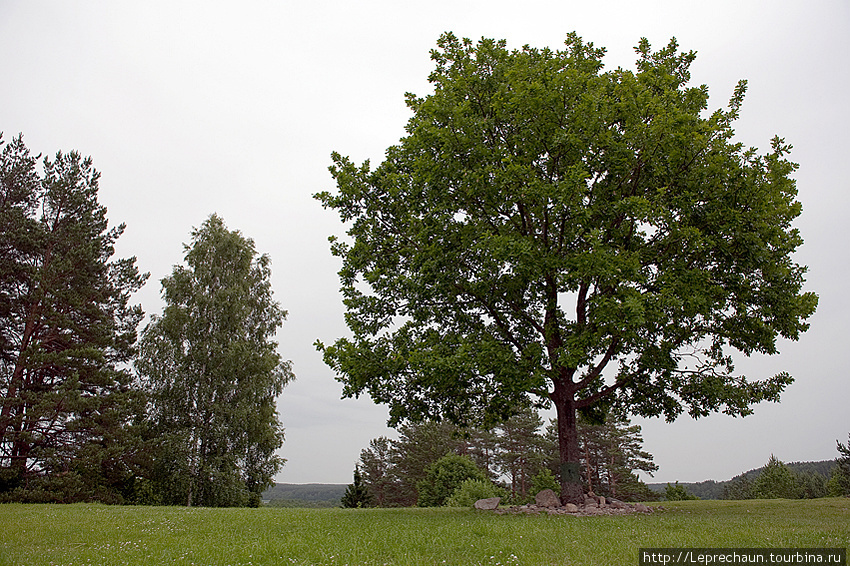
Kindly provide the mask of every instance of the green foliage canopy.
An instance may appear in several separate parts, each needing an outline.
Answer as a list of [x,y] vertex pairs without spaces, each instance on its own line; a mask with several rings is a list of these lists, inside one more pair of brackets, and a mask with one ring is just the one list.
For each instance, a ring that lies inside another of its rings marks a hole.
[[699,500],[699,497],[698,497],[688,492],[684,486],[680,485],[677,480],[674,485],[668,482],[664,491],[664,498],[668,501]]
[[447,32],[432,52],[434,93],[423,98],[406,95],[412,113],[405,136],[375,170],[335,153],[331,170],[339,191],[316,196],[350,225],[347,240],[333,239],[332,252],[344,261],[340,274],[351,337],[317,345],[351,397],[364,393],[389,406],[391,422],[445,417],[461,423],[499,421],[531,402],[553,402],[558,412],[561,457],[577,480],[576,415],[618,402],[637,414],[673,419],[685,411],[696,417],[717,411],[746,416],[755,402],[776,399],[793,378],[785,372],[756,381],[735,372],[730,352],[775,354],[777,336],[797,340],[817,304],[815,294],[801,291],[806,269],[791,258],[803,239],[791,223],[800,214],[788,144],[777,137],[764,155],[733,140],[733,125],[745,96],[746,82],[739,83],[726,109],[708,113],[708,88],[688,86],[694,52],[680,52],[675,41],[655,52],[645,39],[638,44],[636,70],[601,71],[604,51],[570,33],[563,51],[527,47],[509,52],[504,41],[459,39]]
[[782,462],[773,455],[771,455],[769,461],[755,480],[752,486],[752,494],[754,498],[762,499],[783,498],[794,498],[798,497],[797,483],[793,472]]
[[548,489],[552,489],[556,494],[560,494],[560,485],[551,470],[547,468],[543,468],[540,472],[532,478],[532,486],[531,493],[535,495],[541,491]]
[[581,454],[580,458],[582,478],[585,486],[596,494],[631,501],[643,500],[650,495],[645,484],[638,479],[636,472],[641,470],[651,476],[659,468],[653,461],[653,456],[642,449],[643,442],[640,425],[632,425],[623,413],[611,411],[602,423],[598,425],[579,417],[578,430]]
[[543,468],[548,456],[547,452],[552,448],[543,436],[538,433],[544,423],[538,413],[532,409],[526,409],[503,422],[496,428],[494,458],[496,469],[500,476],[505,476],[510,480],[511,496],[524,501],[528,496],[534,496],[537,492],[530,491],[532,478]]

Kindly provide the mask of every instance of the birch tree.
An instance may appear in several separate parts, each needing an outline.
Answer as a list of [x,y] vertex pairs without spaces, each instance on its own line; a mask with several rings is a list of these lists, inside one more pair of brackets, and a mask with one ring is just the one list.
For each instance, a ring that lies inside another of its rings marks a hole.
[[152,480],[160,502],[212,506],[242,505],[259,502],[259,497],[284,462],[275,452],[283,443],[283,432],[276,409],[276,399],[293,376],[289,363],[282,360],[273,337],[287,315],[273,298],[270,280],[270,257],[258,254],[253,241],[239,232],[228,230],[220,217],[213,215],[192,233],[192,243],[186,247],[185,266],[176,266],[170,276],[162,280],[165,308],[161,316],[154,317],[143,333],[141,356],[135,365],[150,395],[149,420],[157,442]]

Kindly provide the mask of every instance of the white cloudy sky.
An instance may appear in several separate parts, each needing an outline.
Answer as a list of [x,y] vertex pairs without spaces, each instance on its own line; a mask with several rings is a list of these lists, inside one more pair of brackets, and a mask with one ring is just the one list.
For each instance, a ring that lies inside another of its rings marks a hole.
[[381,162],[384,149],[398,141],[408,116],[403,93],[428,94],[429,51],[444,30],[469,38],[505,38],[512,48],[527,44],[559,48],[569,30],[608,50],[607,67],[632,66],[634,46],[643,35],[659,47],[675,35],[684,49],[698,50],[692,82],[710,85],[712,108],[724,106],[739,78],[749,79],[749,92],[736,130],[742,142],[765,149],[774,133],[793,143],[803,215],[798,223],[806,242],[797,259],[810,267],[807,288],[820,293],[820,306],[809,331],[799,342],[784,344],[778,357],[743,361],[738,367],[759,378],[787,369],[797,378],[778,404],[760,406],[745,420],[718,416],[697,420],[643,421],[645,445],[660,466],[656,481],[723,479],[766,463],[771,453],[785,461],[834,459],[836,438],[845,442],[850,431],[850,382],[846,374],[847,337],[848,203],[850,52],[850,4],[845,0],[480,0],[242,1],[0,0],[0,129],[7,140],[21,132],[33,153],[75,149],[91,157],[102,174],[100,199],[108,208],[111,222],[128,224],[118,255],[135,257],[152,278],[138,298],[148,312],[160,312],[159,282],[181,258],[190,231],[214,211],[255,241],[259,250],[272,256],[275,295],[290,315],[279,337],[283,356],[293,361],[297,378],[278,402],[288,436],[282,453],[289,461],[277,481],[348,483],[361,449],[375,436],[394,433],[385,427],[386,411],[366,399],[340,400],[341,388],[312,345],[318,337],[327,342],[345,333],[336,274],[340,264],[328,252],[327,236],[344,232],[331,211],[324,211],[310,195],[334,187],[327,169],[334,149],[359,161]]

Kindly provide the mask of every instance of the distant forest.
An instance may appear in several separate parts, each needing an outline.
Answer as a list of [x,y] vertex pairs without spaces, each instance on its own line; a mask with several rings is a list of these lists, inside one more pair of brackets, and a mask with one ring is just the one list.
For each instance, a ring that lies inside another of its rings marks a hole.
[[278,483],[261,494],[265,505],[280,507],[306,507],[310,508],[331,507],[339,507],[347,486],[343,484],[296,484]]
[[[346,488],[346,484],[295,484],[279,483],[261,494],[265,505],[278,507],[338,507]],[[743,473],[729,480],[723,481],[708,480],[701,482],[679,484],[689,493],[702,499],[721,499],[726,487],[744,478],[752,481],[762,472],[763,466]],[[828,478],[836,464],[835,460],[812,462],[796,462],[786,464],[789,469],[799,474],[812,473]],[[663,493],[668,483],[649,483],[649,487],[654,491]]]
[[[720,481],[709,480],[693,483],[678,483],[689,493],[701,499],[722,499],[725,489],[743,480],[753,481],[763,470],[764,466],[737,475],[730,480]],[[796,462],[785,464],[792,471],[799,474],[816,474],[828,478],[837,464],[835,460],[826,460],[814,462]],[[648,486],[654,491],[663,493],[668,483],[649,483]]]

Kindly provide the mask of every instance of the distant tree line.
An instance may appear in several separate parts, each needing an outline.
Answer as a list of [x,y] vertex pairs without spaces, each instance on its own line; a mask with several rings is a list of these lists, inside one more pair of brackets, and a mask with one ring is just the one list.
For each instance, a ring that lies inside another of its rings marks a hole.
[[[398,441],[382,436],[371,441],[368,448],[362,450],[350,491],[363,495],[352,506],[392,507],[421,505],[428,506],[445,504],[453,494],[437,478],[453,476],[452,489],[468,481],[467,492],[490,493],[480,482],[497,487],[497,493],[513,503],[529,502],[544,486],[559,490],[557,435],[552,424],[546,426],[536,410],[527,409],[492,429],[462,428],[447,422],[430,421],[400,426]],[[645,500],[657,497],[637,475],[638,470],[651,473],[657,470],[652,455],[642,450],[640,427],[629,423],[623,416],[612,414],[603,423],[593,424],[582,418],[579,425],[582,479],[586,491],[627,500]]]
[[141,503],[196,505],[260,505],[260,495],[283,463],[275,453],[284,439],[274,401],[293,376],[288,363],[280,359],[273,337],[287,315],[272,298],[269,257],[257,253],[252,240],[226,228],[223,220],[214,214],[192,233],[192,243],[185,246],[185,263],[161,281],[165,310],[137,334],[145,313],[130,302],[149,276],[138,271],[135,258],[114,258],[115,245],[125,226],[109,227],[105,207],[98,202],[99,176],[90,159],[73,152],[42,159],[31,154],[20,135],[6,144],[0,135],[0,501]]
[[810,499],[824,497],[850,496],[850,441],[847,446],[837,441],[839,455],[838,459],[815,462],[794,462],[786,464],[772,455],[765,466],[741,474],[727,481],[717,481],[711,480],[697,483],[669,484],[662,486],[656,484],[649,486],[668,500],[703,499],[725,499],[729,500],[782,498],[795,499]]
[[286,484],[276,483],[262,493],[263,505],[277,507],[310,508],[327,508],[340,507],[342,498],[346,490],[346,486],[338,484]]
[[798,499],[809,499],[825,497],[850,495],[850,441],[846,446],[837,441],[840,457],[833,462],[786,464],[772,455],[766,465],[761,469],[743,474],[734,478],[723,487],[720,499],[771,499],[775,498]]

